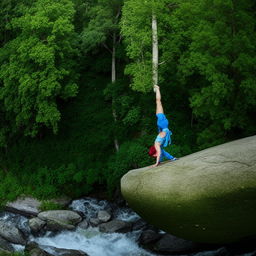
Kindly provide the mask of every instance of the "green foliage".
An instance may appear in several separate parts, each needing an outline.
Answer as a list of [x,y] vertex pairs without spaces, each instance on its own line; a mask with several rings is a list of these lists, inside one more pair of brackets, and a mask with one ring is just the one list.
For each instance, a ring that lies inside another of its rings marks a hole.
[[152,35],[151,28],[151,24],[152,10],[151,1],[142,1],[130,0],[126,1],[122,10],[121,31],[122,35],[124,35],[125,39],[127,54],[130,58],[132,62],[128,64],[125,71],[127,75],[132,75],[132,80],[131,87],[138,91],[144,92],[148,92],[152,88],[151,61],[152,56],[151,51],[152,46],[151,39]]
[[74,69],[75,65],[75,58],[77,51],[75,48],[75,42],[76,36],[72,22],[74,11],[72,2],[69,0],[64,0],[53,3],[49,0],[39,0],[34,3],[32,7],[23,9],[23,15],[12,19],[6,28],[16,32],[16,37],[4,45],[0,50],[0,58],[1,62],[0,73],[0,79],[2,83],[0,87],[0,99],[4,107],[6,123],[6,125],[1,125],[1,137],[4,136],[4,132],[7,126],[12,132],[16,133],[20,130],[24,130],[25,135],[35,136],[42,125],[52,128],[56,134],[58,125],[61,115],[57,103],[58,98],[66,99],[69,97],[74,97],[77,93],[77,86],[75,82],[77,77]]
[[[88,10],[87,17],[88,15],[89,20],[88,24],[84,28],[81,34],[82,45],[83,51],[87,52],[102,44],[107,48],[107,43],[109,36],[114,34],[114,33],[118,34],[119,26],[119,19],[121,12],[122,1],[118,0],[111,1],[107,0],[97,0]],[[111,49],[113,46],[108,47]]]
[[113,193],[113,192],[119,184],[120,180],[121,177],[129,170],[142,167],[146,165],[150,164],[150,158],[144,156],[147,156],[147,149],[144,144],[139,141],[134,141],[130,142],[127,142],[121,145],[120,150],[111,158],[110,159],[108,165],[107,170],[105,173],[105,178],[107,182],[107,186],[109,193]]
[[53,201],[45,200],[43,201],[42,202],[40,206],[40,211],[56,210],[62,210],[63,208],[62,206],[57,203],[51,202]]
[[5,205],[6,202],[15,200],[17,196],[23,193],[23,190],[21,185],[18,179],[11,173],[4,173],[4,171],[0,170],[0,177],[1,181],[0,186],[0,197],[1,205]]

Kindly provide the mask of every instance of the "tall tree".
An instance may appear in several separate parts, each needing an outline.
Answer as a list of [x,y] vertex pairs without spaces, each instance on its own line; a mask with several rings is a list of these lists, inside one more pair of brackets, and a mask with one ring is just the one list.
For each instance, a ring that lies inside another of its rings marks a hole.
[[[117,0],[112,1],[110,0],[98,0],[91,8],[88,13],[90,20],[88,24],[84,29],[81,35],[82,40],[83,44],[83,51],[87,52],[93,49],[98,46],[103,46],[111,55],[112,62],[111,67],[111,80],[112,84],[116,84],[116,53],[117,47],[120,42],[121,38],[119,34],[119,23],[121,15],[121,10],[123,1]],[[117,115],[115,107],[115,100],[116,99],[112,98],[112,111],[113,117],[115,124],[117,121]],[[114,135],[114,143],[116,151],[118,151],[120,146],[116,135]]]

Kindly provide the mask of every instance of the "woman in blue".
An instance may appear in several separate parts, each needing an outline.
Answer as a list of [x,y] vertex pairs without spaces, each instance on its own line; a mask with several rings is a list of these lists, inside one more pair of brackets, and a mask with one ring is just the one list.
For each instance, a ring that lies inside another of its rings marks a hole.
[[169,123],[165,115],[164,114],[162,105],[161,101],[161,97],[160,90],[159,86],[155,85],[154,87],[156,94],[156,112],[158,131],[159,133],[155,140],[154,146],[151,146],[149,150],[149,155],[155,158],[156,158],[156,163],[152,166],[154,167],[158,165],[163,159],[164,158],[166,158],[172,161],[176,160],[178,159],[174,157],[164,150],[163,147],[165,147],[171,144],[171,138],[172,132],[168,129],[168,125]]

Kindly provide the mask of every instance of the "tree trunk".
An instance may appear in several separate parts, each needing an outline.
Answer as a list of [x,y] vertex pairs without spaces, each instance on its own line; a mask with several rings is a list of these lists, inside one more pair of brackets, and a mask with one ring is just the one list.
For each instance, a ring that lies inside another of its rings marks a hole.
[[[113,41],[112,58],[112,66],[111,79],[112,83],[115,83],[116,81],[116,32],[114,32],[113,35]],[[112,113],[115,125],[117,122],[117,116],[116,111],[114,106],[115,100],[114,102],[114,98],[112,98]],[[118,153],[119,150],[119,145],[118,138],[117,140],[115,133],[114,136],[114,142],[115,148]]]
[[158,84],[158,61],[159,63],[158,56],[158,42],[157,25],[157,19],[155,14],[153,12],[152,17],[152,78],[153,86]]

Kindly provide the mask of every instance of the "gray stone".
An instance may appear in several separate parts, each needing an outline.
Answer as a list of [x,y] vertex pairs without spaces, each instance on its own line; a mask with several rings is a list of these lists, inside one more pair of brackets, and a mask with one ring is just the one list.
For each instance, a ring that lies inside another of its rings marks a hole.
[[111,216],[107,211],[101,210],[98,212],[98,216],[97,216],[100,221],[103,222],[108,222],[111,218]]
[[130,207],[134,210],[144,219],[160,229],[179,237],[193,241],[209,243],[226,243],[238,241],[242,238],[252,236],[256,234],[256,224],[255,220],[256,212],[256,136],[252,136],[207,149],[181,158],[177,161],[164,163],[155,168],[147,167],[130,171],[121,178],[121,190]]
[[38,215],[39,218],[43,220],[49,222],[47,221],[52,220],[56,222],[65,224],[70,225],[75,225],[81,222],[82,218],[79,214],[73,211],[67,210],[51,210],[53,211],[48,211],[40,212]]
[[6,240],[12,243],[17,244],[25,245],[26,243],[26,241],[23,235],[19,229],[9,223],[7,223],[3,220],[0,220],[0,236]]
[[90,218],[90,222],[91,226],[95,227],[99,225],[101,222],[98,218]]
[[25,248],[25,252],[28,252],[30,256],[52,256],[54,255],[50,254],[44,250],[39,247],[37,243],[33,242],[31,242],[27,244]]
[[144,230],[147,228],[147,224],[144,220],[140,219],[138,220],[134,223],[133,224],[132,229],[133,231]]
[[89,225],[89,223],[85,220],[84,220],[78,224],[78,227],[82,229],[87,229]]
[[32,232],[32,233],[36,233],[40,232],[40,231],[46,224],[46,222],[37,217],[35,218],[33,218],[29,220],[29,226]]
[[45,230],[50,231],[59,232],[57,231],[70,230],[74,230],[75,228],[75,226],[70,224],[65,224],[67,223],[60,222],[56,220],[48,220],[46,225]]
[[119,233],[123,233],[130,232],[132,227],[132,225],[131,223],[119,220],[112,220],[112,221],[105,223],[100,224],[99,226],[99,230],[102,232],[108,233],[112,233],[116,232]]
[[150,243],[154,243],[155,242],[161,238],[161,235],[158,233],[152,230],[146,230],[142,232],[139,238],[139,243],[142,245],[146,245]]
[[184,253],[192,251],[198,248],[198,245],[195,243],[191,241],[183,240],[185,239],[178,238],[169,234],[165,234],[156,244],[154,248],[155,251],[162,253]]
[[3,249],[1,250],[6,251],[13,252],[14,250],[14,249],[10,243],[4,239],[0,237],[0,250]]
[[79,250],[70,249],[58,248],[57,248],[50,246],[47,247],[54,251],[59,255],[64,256],[87,256],[89,255],[84,252]]
[[8,211],[21,214],[27,216],[37,216],[40,210],[39,209],[41,202],[38,200],[34,198],[30,197],[19,197],[18,199],[12,202],[8,202],[5,207]]

